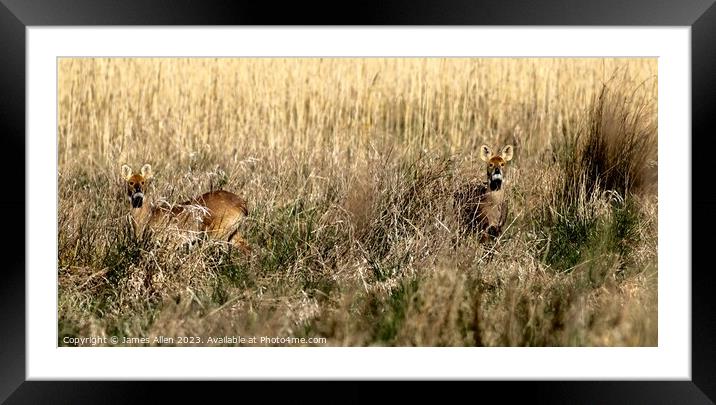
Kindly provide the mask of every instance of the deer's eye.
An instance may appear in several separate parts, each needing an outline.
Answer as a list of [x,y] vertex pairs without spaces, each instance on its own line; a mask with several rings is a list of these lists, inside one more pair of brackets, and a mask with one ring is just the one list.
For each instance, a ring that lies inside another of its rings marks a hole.
[[495,164],[491,163],[489,165],[490,168],[494,167],[494,165]]
[[134,186],[135,184],[135,182],[131,181],[130,184],[130,186]]
[[145,183],[143,180],[141,183],[142,187]]
[[505,166],[505,163],[501,163],[500,166],[503,167]]

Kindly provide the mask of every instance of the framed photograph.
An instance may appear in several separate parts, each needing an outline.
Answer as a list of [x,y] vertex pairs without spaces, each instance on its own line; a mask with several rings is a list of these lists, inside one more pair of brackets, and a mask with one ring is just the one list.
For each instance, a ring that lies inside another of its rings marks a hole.
[[[103,380],[469,380],[483,385],[537,379],[546,399],[563,400],[709,402],[714,396],[711,274],[692,264],[692,244],[705,243],[691,230],[708,229],[713,219],[711,188],[692,199],[692,185],[708,171],[691,168],[709,148],[691,145],[706,134],[716,57],[712,42],[716,10],[709,4],[663,4],[647,18],[638,7],[614,17],[594,4],[567,17],[555,4],[545,4],[529,18],[510,14],[505,6],[483,5],[492,17],[460,4],[448,5],[440,15],[427,8],[355,22],[366,26],[255,26],[229,20],[226,8],[200,10],[180,4],[172,21],[152,3],[116,13],[93,4],[69,10],[59,2],[10,3],[1,9],[7,62],[3,67],[5,132],[26,180],[25,192],[10,191],[9,210],[26,215],[9,215],[12,229],[26,230],[7,247],[20,253],[2,287],[4,377],[0,398],[11,402],[88,401],[125,392],[128,386]],[[76,384],[91,379],[97,397],[80,394]],[[253,15],[257,10],[236,6],[237,15]]]

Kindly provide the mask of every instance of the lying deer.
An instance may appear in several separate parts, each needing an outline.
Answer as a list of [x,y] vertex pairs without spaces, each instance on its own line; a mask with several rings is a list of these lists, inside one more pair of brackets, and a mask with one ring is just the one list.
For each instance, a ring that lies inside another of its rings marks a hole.
[[508,213],[508,201],[504,187],[506,163],[513,158],[513,147],[509,145],[504,147],[499,154],[495,155],[490,147],[482,145],[480,149],[480,158],[487,163],[486,179],[472,182],[462,187],[454,193],[454,200],[462,233],[479,234],[481,243],[489,237],[497,238],[502,232]]
[[238,230],[239,220],[248,214],[246,201],[234,193],[222,190],[209,192],[185,202],[173,205],[162,203],[156,204],[146,200],[145,193],[149,182],[152,178],[152,169],[149,164],[145,164],[138,173],[134,173],[129,165],[122,165],[122,175],[126,179],[127,195],[131,204],[131,220],[136,235],[140,235],[146,230],[180,231],[186,233],[205,235],[213,239],[227,241],[238,247],[242,252],[249,252],[250,248],[246,241],[239,235]]

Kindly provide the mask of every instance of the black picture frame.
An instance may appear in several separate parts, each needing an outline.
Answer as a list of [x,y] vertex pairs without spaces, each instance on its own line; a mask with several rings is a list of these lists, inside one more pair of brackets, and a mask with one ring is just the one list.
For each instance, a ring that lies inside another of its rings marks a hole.
[[[380,395],[382,399],[401,398],[417,394],[424,398],[432,393],[444,400],[455,394],[480,391],[498,392],[501,400],[522,398],[550,402],[589,403],[713,403],[716,399],[716,337],[714,333],[716,306],[713,293],[714,276],[706,256],[711,240],[707,232],[716,225],[716,187],[702,187],[694,194],[692,185],[709,184],[709,148],[705,143],[712,138],[713,116],[712,107],[716,98],[716,7],[711,0],[668,0],[657,2],[642,0],[569,1],[541,0],[522,3],[516,0],[408,2],[359,2],[333,7],[296,2],[283,7],[267,2],[172,1],[52,0],[0,0],[0,116],[6,172],[25,176],[25,86],[26,26],[119,25],[358,25],[488,25],[691,26],[692,90],[691,185],[673,185],[672,191],[682,193],[691,206],[692,222],[692,269],[659,269],[663,271],[692,271],[692,378],[688,381],[471,382],[448,390],[436,390],[426,383]],[[200,389],[193,384],[133,382],[26,381],[25,312],[25,218],[33,214],[25,209],[25,194],[11,185],[13,198],[0,198],[6,238],[3,244],[5,266],[0,284],[0,402],[15,403],[129,403],[144,399],[165,399],[160,391],[171,390],[185,399],[202,398],[219,392],[216,388]],[[299,400],[303,396],[295,389],[274,389],[272,383],[264,382],[254,388],[277,400],[280,396]],[[336,385],[346,400],[377,396],[373,390],[364,390],[347,381]],[[301,392],[312,392],[311,399],[321,396],[320,392],[302,387]],[[246,395],[233,387],[233,395]],[[698,267],[698,257],[704,265]]]

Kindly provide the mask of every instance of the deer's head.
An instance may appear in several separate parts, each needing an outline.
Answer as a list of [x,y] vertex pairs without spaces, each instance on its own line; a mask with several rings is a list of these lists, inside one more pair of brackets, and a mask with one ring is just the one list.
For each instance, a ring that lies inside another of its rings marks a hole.
[[146,164],[141,168],[140,173],[134,173],[130,166],[126,165],[122,165],[122,175],[126,180],[127,194],[133,208],[141,208],[143,204],[145,195],[144,194],[149,181],[152,177],[152,169],[150,165]]
[[513,147],[510,145],[505,146],[498,154],[494,154],[491,148],[485,144],[480,147],[480,158],[487,163],[487,180],[491,191],[500,190],[502,186],[505,176],[506,163],[512,159],[513,155]]

